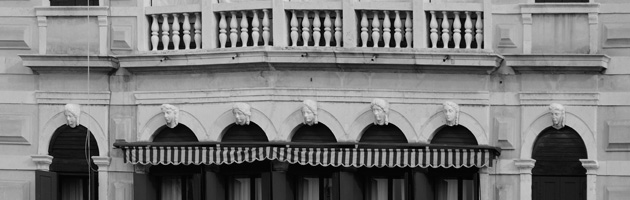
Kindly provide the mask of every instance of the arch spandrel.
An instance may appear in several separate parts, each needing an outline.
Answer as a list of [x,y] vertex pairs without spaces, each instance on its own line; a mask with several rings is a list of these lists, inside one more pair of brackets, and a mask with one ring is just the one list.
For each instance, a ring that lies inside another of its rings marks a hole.
[[[48,155],[48,151],[53,135],[57,129],[66,124],[66,118],[63,111],[59,112],[49,119],[44,126],[39,137],[38,154],[41,155]],[[109,156],[109,147],[106,135],[102,127],[94,117],[87,113],[82,111],[79,121],[81,125],[85,126],[92,134],[97,142],[99,151],[99,155],[105,157]]]

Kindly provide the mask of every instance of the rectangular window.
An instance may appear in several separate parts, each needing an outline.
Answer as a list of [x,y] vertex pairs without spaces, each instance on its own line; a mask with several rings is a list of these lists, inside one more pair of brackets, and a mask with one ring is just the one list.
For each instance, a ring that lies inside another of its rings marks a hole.
[[229,178],[228,192],[229,200],[262,200],[262,180],[260,177],[248,176],[233,176]]
[[87,6],[89,1],[89,6],[98,6],[100,0],[51,0],[50,3],[51,6]]
[[303,177],[299,177],[297,183],[297,200],[332,200],[332,178],[328,177],[319,176],[312,176],[310,177],[307,176]]
[[376,178],[370,178],[369,181],[368,200],[407,200],[407,187],[405,179],[402,177],[378,177]]

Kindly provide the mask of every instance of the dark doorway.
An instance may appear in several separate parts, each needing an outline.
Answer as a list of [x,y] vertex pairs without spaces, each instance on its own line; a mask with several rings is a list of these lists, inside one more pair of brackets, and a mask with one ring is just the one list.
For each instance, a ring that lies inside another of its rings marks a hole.
[[533,176],[532,179],[532,196],[533,200],[586,200],[586,170],[578,159],[586,159],[587,155],[586,148],[583,141],[577,132],[568,126],[563,127],[565,128],[557,129],[550,127],[542,131],[535,143],[533,149],[532,158],[536,161],[535,166],[532,171]]
[[[97,167],[90,157],[99,155],[98,145],[94,137],[88,129],[82,125],[72,128],[67,125],[63,125],[56,130],[51,139],[49,150],[49,155],[53,156],[53,161],[50,166],[50,171],[55,173],[56,179],[57,199],[70,200],[75,200],[97,199],[98,193]],[[90,136],[88,141],[88,135]]]

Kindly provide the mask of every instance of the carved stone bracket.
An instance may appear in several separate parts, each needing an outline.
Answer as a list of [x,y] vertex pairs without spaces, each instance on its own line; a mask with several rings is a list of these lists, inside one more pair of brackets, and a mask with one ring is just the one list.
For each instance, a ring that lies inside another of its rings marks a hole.
[[52,162],[53,158],[53,156],[47,155],[32,155],[31,157],[33,162],[35,162],[37,166],[37,170],[48,171],[49,171],[49,167]]
[[599,163],[595,160],[584,159],[580,159],[580,162],[582,162],[582,166],[587,170],[587,175],[591,175],[596,174],[597,170],[599,167]]
[[523,159],[521,160],[515,160],[514,162],[520,172],[520,174],[531,174],[532,169],[534,168],[535,164],[536,161],[532,159]]
[[92,159],[94,163],[98,166],[98,171],[107,171],[108,168],[110,164],[111,159],[110,157],[98,156],[92,156]]

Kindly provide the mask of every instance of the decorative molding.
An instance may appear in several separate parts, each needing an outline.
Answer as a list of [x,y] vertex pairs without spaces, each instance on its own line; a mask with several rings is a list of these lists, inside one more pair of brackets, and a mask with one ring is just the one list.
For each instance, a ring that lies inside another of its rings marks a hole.
[[505,56],[506,65],[514,69],[515,72],[520,73],[543,73],[566,74],[596,74],[603,73],[607,68],[611,58],[606,55],[584,54],[525,54],[506,54]]
[[107,171],[111,161],[111,159],[110,157],[100,156],[92,156],[92,160],[98,167],[98,172]]
[[0,183],[0,195],[0,199],[30,199],[30,181],[20,180],[1,180]]
[[39,104],[60,104],[73,103],[85,105],[91,104],[94,105],[110,105],[110,97],[111,93],[108,91],[92,91],[89,93],[86,91],[40,91],[35,93],[36,102]]
[[600,4],[596,3],[533,3],[531,4],[520,4],[521,13],[546,14],[554,14],[575,13],[599,13]]
[[269,88],[255,89],[227,89],[196,91],[167,91],[145,92],[139,92],[133,93],[137,104],[150,104],[159,105],[165,103],[208,103],[231,102],[244,101],[242,102],[255,101],[284,101],[299,102],[299,99],[310,98],[316,99],[320,102],[369,102],[374,98],[387,98],[390,103],[403,104],[442,104],[442,102],[449,100],[455,100],[463,105],[488,105],[490,96],[488,92],[430,92],[399,90],[368,90],[338,89],[328,88],[320,89],[280,88]]
[[132,51],[134,46],[133,27],[132,25],[112,25],[111,45],[111,49],[114,50],[119,50]]
[[109,7],[103,6],[46,6],[36,6],[35,9],[35,16],[81,16],[107,16],[108,14]]
[[622,23],[615,23],[613,24],[602,24],[602,28],[604,39],[602,46],[602,48],[630,48],[630,36],[626,33],[630,33],[630,24]]
[[19,24],[2,24],[0,27],[0,49],[13,50],[29,50],[32,48],[28,45],[31,43],[32,34],[32,30],[31,26],[27,25]]
[[520,160],[514,160],[515,167],[516,166],[519,170],[521,175],[522,174],[531,174],[532,169],[534,168],[535,164],[536,161],[532,159],[522,159]]
[[582,164],[582,165],[586,170],[587,168],[587,175],[594,174],[596,174],[596,170],[599,168],[599,164],[597,160],[581,159],[579,159]]
[[52,163],[53,157],[54,156],[46,155],[32,155],[31,157],[33,162],[37,165],[37,169],[39,170],[48,171],[49,169],[50,164]]
[[630,195],[630,185],[626,184],[623,185],[605,186],[605,192],[604,199],[608,200],[627,199]]
[[0,114],[0,125],[3,129],[3,133],[0,137],[0,144],[15,145],[30,145],[30,140],[32,131],[30,127],[32,123],[32,117],[28,115],[22,114]]
[[562,93],[540,92],[526,92],[522,93],[519,93],[520,105],[542,105],[546,106],[552,103],[559,103],[565,105],[576,105],[593,106],[597,106],[599,101],[599,93],[590,93],[586,92],[578,93]]
[[119,67],[116,59],[109,56],[89,56],[89,63],[87,56],[50,55],[19,55],[23,62],[23,65],[30,68],[37,73],[66,73],[70,72],[81,73],[87,73],[88,69],[92,72],[110,73]]
[[[145,7],[144,11],[146,15],[157,14],[161,14],[182,13],[188,13],[201,12],[201,4],[190,4],[192,5],[187,5],[167,6],[157,6]],[[260,9],[262,8],[258,7],[254,9]],[[249,5],[252,2],[248,2]],[[242,9],[245,10],[247,9]]]
[[[502,60],[501,56],[486,50],[426,49],[397,49],[393,48],[385,49],[343,48],[333,51],[323,51],[319,48],[285,47],[245,47],[238,50],[225,50],[208,52],[190,51],[177,51],[185,54],[167,54],[163,51],[157,52],[144,52],[140,55],[123,55],[115,56],[120,62],[120,66],[133,73],[150,72],[175,72],[180,73],[190,71],[233,72],[271,70],[299,70],[381,72],[403,73],[408,72],[474,74],[488,74],[497,68]],[[372,67],[376,64],[380,67]]]
[[630,151],[630,120],[616,120],[614,121],[607,121],[606,123],[608,127],[608,139],[607,143],[606,151]]
[[494,122],[494,132],[498,134],[498,143],[497,145],[503,150],[515,150],[515,146],[511,143],[515,142],[513,138],[513,128],[515,124],[513,119],[509,118],[497,117],[495,117]]
[[499,35],[499,40],[497,46],[499,48],[517,48],[516,44],[512,41],[513,37],[511,33],[513,28],[513,25],[503,24],[500,24],[496,25],[496,30],[498,37]]

